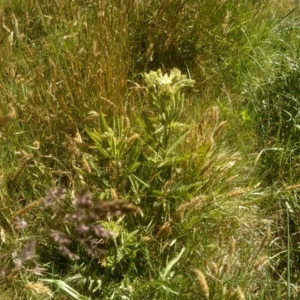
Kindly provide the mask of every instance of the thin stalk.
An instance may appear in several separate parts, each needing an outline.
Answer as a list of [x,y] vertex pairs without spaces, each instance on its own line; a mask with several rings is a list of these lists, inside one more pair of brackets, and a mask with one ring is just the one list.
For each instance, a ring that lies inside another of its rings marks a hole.
[[287,210],[287,298],[288,300],[291,299],[290,284],[290,236],[289,219],[289,211],[291,211],[291,209],[290,205],[286,202]]

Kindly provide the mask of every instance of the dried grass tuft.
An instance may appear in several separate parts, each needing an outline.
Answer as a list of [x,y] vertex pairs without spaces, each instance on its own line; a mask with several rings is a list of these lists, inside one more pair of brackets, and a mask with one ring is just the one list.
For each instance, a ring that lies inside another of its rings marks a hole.
[[25,289],[33,291],[36,293],[41,294],[46,294],[52,297],[53,296],[49,287],[40,282],[36,282],[34,283],[30,283],[25,285]]

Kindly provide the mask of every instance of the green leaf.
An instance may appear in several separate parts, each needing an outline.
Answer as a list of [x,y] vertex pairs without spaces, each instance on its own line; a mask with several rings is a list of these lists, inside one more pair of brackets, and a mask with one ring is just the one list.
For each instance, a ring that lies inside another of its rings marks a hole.
[[100,176],[102,173],[100,167],[92,160],[87,161],[89,162],[93,170],[95,170],[97,175]]
[[137,160],[139,159],[142,149],[138,144],[140,142],[137,140],[135,140],[128,151],[125,154],[124,152],[124,156],[126,156],[127,164],[129,172],[130,173],[134,172],[139,166],[140,166],[141,162]]
[[151,192],[151,196],[158,197],[164,197],[165,195],[165,193],[161,191],[158,190],[154,190]]
[[183,141],[189,131],[187,131],[185,132],[174,141],[169,147],[166,153],[167,157],[182,141]]
[[153,125],[153,121],[152,121],[144,114],[142,117],[136,116],[136,120],[138,121],[139,125],[144,131],[147,135],[146,141],[148,139],[149,139],[154,142],[156,141],[155,127]]
[[114,159],[118,159],[119,157],[117,147],[117,143],[116,138],[114,135],[112,138],[111,136],[110,142],[112,154],[112,156]]
[[117,142],[118,158],[121,158],[124,154],[125,150],[124,152],[126,146],[126,142],[125,137],[123,137]]
[[99,143],[95,143],[96,147],[96,148],[101,155],[105,158],[109,159],[110,157],[110,155],[108,151],[102,147]]
[[131,181],[131,187],[134,193],[137,194],[139,190],[139,185],[136,179],[131,175],[128,176],[130,183]]
[[150,281],[140,286],[134,291],[134,295],[138,293],[141,290],[149,286],[159,286],[168,291],[174,294],[178,295],[179,293],[174,290],[171,284],[165,281],[161,280],[153,280],[155,281]]
[[163,279],[166,279],[173,266],[176,264],[181,257],[185,250],[185,247],[183,247],[178,255],[169,262],[166,267],[164,271],[161,275]]
[[251,116],[249,115],[249,111],[247,110],[243,110],[241,113],[242,118],[244,122],[247,121],[251,121]]
[[103,139],[99,133],[95,131],[93,132],[87,129],[86,130],[86,131],[91,138],[94,142],[95,144],[95,148],[101,153],[103,157],[107,158],[111,157],[110,156],[108,152],[105,148],[102,147]]
[[52,279],[40,279],[40,281],[56,284],[55,285],[64,291],[68,294],[73,298],[77,300],[90,300],[90,298],[83,296],[80,294],[75,290],[63,281],[62,280]]
[[102,113],[101,111],[99,114],[99,117],[100,125],[102,133],[106,132],[108,131],[108,127],[105,119],[103,114]]
[[135,162],[130,166],[129,167],[129,172],[132,173],[141,165],[141,162]]
[[166,160],[159,164],[157,168],[160,169],[164,169],[168,167],[173,166],[177,163],[186,161],[190,159],[190,155],[188,153],[187,155],[180,157],[174,157],[176,156],[168,158]]
[[142,184],[146,187],[149,188],[150,187],[149,184],[148,184],[136,176],[132,174],[128,177],[132,180],[133,178]]

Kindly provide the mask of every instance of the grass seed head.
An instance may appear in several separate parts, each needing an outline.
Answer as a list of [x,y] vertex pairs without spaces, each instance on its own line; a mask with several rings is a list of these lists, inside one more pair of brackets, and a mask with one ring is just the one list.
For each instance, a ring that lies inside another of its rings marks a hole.
[[212,108],[212,124],[216,124],[218,122],[219,118],[219,111],[218,107],[214,106]]
[[143,235],[142,240],[147,243],[155,241],[154,240],[154,238],[149,236],[144,236]]
[[134,134],[130,137],[129,137],[127,141],[127,145],[131,146],[130,145],[139,137],[139,134],[136,133]]
[[213,133],[212,138],[212,139],[216,139],[220,134],[222,130],[227,123],[227,121],[224,121],[220,123],[216,128]]
[[164,237],[170,235],[172,232],[171,224],[170,224],[171,222],[169,221],[165,223],[159,228],[157,235],[159,237]]
[[269,229],[264,236],[262,240],[258,249],[258,253],[259,252],[265,247],[269,240],[271,236],[271,233]]
[[236,249],[236,240],[232,235],[229,240],[228,256],[229,255],[231,258],[234,254]]
[[228,262],[224,262],[221,267],[221,272],[222,274],[226,274],[230,272],[230,266]]
[[210,267],[211,273],[215,276],[217,276],[219,272],[217,264],[214,262],[212,262]]
[[194,269],[194,273],[195,272],[201,289],[203,293],[207,300],[208,298],[209,300],[209,287],[207,283],[206,279],[204,275],[200,270],[196,269]]
[[174,220],[178,220],[178,219],[182,220],[186,211],[187,207],[188,209],[189,203],[190,202],[184,202],[186,203],[182,203],[177,209],[174,215]]
[[258,258],[255,262],[254,264],[254,268],[255,270],[259,270],[267,263],[268,259],[269,258],[265,255],[259,257]]
[[214,157],[205,164],[204,165],[200,171],[200,175],[202,176],[206,175],[211,168],[214,163],[217,159],[217,157]]
[[183,218],[186,211],[188,210],[190,211],[196,208],[205,198],[205,196],[201,195],[202,196],[195,197],[193,198],[189,201],[182,203],[177,209],[174,215],[174,219],[181,219]]
[[82,138],[78,130],[77,130],[73,138],[73,141],[77,144],[82,144],[83,140],[82,142]]
[[84,168],[88,173],[89,175],[92,171],[92,170],[90,166],[90,165],[85,157],[82,157],[82,163]]
[[46,286],[42,283],[40,282],[36,282],[34,283],[30,283],[25,285],[25,289],[34,291],[35,292],[39,294],[49,294],[47,295],[52,296],[51,290]]
[[37,150],[41,149],[40,148],[40,142],[37,140],[36,139],[33,143],[33,147]]
[[14,13],[12,13],[12,20],[14,29],[15,35],[17,39],[17,40],[21,40],[21,38],[19,30],[19,24],[17,19]]
[[226,196],[228,198],[234,198],[238,196],[240,196],[246,193],[246,191],[247,193],[249,189],[247,188],[234,188],[234,189],[227,193]]
[[239,286],[237,287],[237,291],[238,299],[241,300],[245,300],[245,298],[246,300],[245,295],[241,288]]
[[222,27],[223,35],[227,35],[227,34],[229,31],[229,22],[231,14],[229,10],[227,10],[226,17],[225,15],[224,21],[222,25]]
[[40,199],[36,200],[30,203],[23,208],[18,211],[14,214],[14,218],[18,218],[22,215],[41,205],[43,201],[43,199]]
[[226,0],[221,0],[217,7],[217,9],[219,9],[228,1]]
[[0,240],[1,244],[5,244],[6,243],[6,239],[7,235],[4,229],[0,226]]
[[117,193],[115,189],[111,188],[111,193],[112,199],[113,201],[117,201],[119,198]]

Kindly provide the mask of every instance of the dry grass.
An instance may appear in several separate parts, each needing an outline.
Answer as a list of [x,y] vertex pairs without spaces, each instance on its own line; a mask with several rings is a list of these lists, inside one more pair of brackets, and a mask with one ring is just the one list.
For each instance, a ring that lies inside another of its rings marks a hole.
[[[177,299],[193,293],[197,299],[199,286],[205,298],[242,299],[249,297],[257,300],[265,292],[266,298],[275,296],[258,283],[270,280],[268,270],[272,263],[267,249],[271,239],[270,222],[263,209],[270,190],[261,188],[253,176],[253,129],[241,116],[241,110],[246,113],[245,93],[247,85],[255,84],[271,70],[271,63],[278,55],[278,33],[274,29],[295,6],[297,1],[275,1],[249,2],[234,4],[230,1],[173,1],[169,0],[133,1],[54,1],[51,5],[43,2],[18,0],[3,2],[0,12],[0,131],[1,143],[0,236],[3,253],[2,287],[3,299],[10,298],[7,293],[28,299],[52,296],[50,288],[38,281],[32,269],[37,260],[55,277],[70,277],[68,282],[88,297],[101,297],[105,299],[118,299],[132,294],[131,288],[148,287],[138,291],[144,299]],[[46,233],[51,229],[75,233],[75,224],[64,219],[67,214],[72,215],[74,194],[83,186],[89,186],[94,192],[95,202],[108,200],[133,214],[108,223],[119,235],[110,241],[103,237],[96,242],[109,250],[103,266],[86,257],[79,245],[74,256],[82,257],[82,265],[75,263],[66,264]],[[174,67],[180,68],[187,77],[197,80],[194,87],[186,90],[186,99],[180,115],[166,130],[173,131],[168,141],[174,148],[161,150],[163,144],[156,110],[152,108],[141,73],[161,68],[164,74]],[[51,212],[40,210],[46,191],[53,186],[65,186],[69,190],[68,198],[57,201],[62,211]],[[16,269],[15,262],[29,237],[35,235],[37,230],[41,239],[37,246],[37,254],[26,261],[26,268]],[[115,157],[102,158],[87,131],[91,128],[101,136],[105,151],[114,150]],[[171,262],[173,274],[161,280],[162,267]],[[146,116],[149,124],[148,132],[141,127],[139,119]],[[184,247],[189,250],[189,255],[172,260]],[[297,191],[299,185],[286,183],[286,191]],[[279,290],[278,295],[286,295],[284,290],[274,284],[270,290]],[[178,287],[180,296],[167,292]],[[111,126],[112,131],[104,132],[103,125]],[[199,283],[188,273],[192,268]],[[130,202],[121,206],[120,198]],[[179,145],[172,145],[182,135]],[[64,297],[60,291],[53,298]],[[260,162],[257,156],[254,166]],[[262,239],[261,232],[266,232]]]

